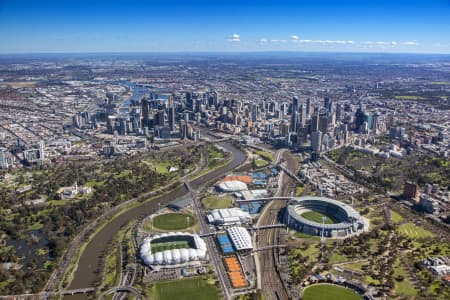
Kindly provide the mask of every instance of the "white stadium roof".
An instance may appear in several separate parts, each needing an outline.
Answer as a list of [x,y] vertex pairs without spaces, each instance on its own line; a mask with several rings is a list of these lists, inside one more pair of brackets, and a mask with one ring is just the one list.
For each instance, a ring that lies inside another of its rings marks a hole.
[[[168,233],[163,233],[163,234],[145,238],[140,248],[140,255],[146,265],[170,265],[186,263],[191,261],[195,261],[205,259],[207,250],[205,242],[198,235],[194,234],[185,233],[177,232],[172,232]],[[171,236],[176,237],[176,236],[185,237],[191,237],[193,240],[196,248],[187,248],[167,250],[159,252],[152,253],[151,249],[151,243],[152,241],[160,238],[171,237]]]

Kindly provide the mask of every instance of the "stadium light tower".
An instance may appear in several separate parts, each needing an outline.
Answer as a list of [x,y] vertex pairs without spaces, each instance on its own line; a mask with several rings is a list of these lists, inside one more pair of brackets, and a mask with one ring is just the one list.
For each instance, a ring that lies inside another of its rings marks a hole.
[[325,223],[326,217],[322,216],[322,224],[321,241],[321,260],[323,260],[323,255],[324,241],[324,237]]

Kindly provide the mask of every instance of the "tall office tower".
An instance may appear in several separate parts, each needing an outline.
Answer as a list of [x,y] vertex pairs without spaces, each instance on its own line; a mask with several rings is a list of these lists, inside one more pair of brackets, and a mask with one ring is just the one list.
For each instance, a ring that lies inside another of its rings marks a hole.
[[316,131],[311,134],[311,146],[313,151],[317,153],[319,153],[321,152],[322,134],[320,131]]
[[189,110],[193,111],[193,96],[191,92],[186,92],[186,96],[185,105],[186,109]]
[[319,110],[317,110],[313,115],[311,118],[311,133],[316,132],[319,130]]
[[164,127],[166,126],[165,117],[166,114],[164,110],[160,110],[157,112],[156,119],[156,125],[158,125]]
[[180,138],[182,139],[186,139],[187,137],[187,122],[183,120],[181,121],[180,122],[180,128],[179,126],[180,134]]
[[197,112],[201,112],[202,99],[195,99],[195,107],[194,111]]
[[309,117],[311,113],[311,99],[309,98],[307,98],[306,103],[306,116]]
[[341,124],[340,127],[340,131],[342,134],[343,140],[344,138],[344,143],[347,143],[348,135],[348,125],[346,124]]
[[43,142],[42,140],[38,142],[38,148],[39,154],[38,152],[39,159],[41,162],[44,161],[45,157],[45,147],[44,140]]
[[6,149],[4,149],[0,148],[0,169],[7,169],[9,167],[8,156],[9,155]]
[[320,115],[319,118],[319,131],[320,131],[325,134],[328,130],[329,118],[327,115]]
[[297,116],[298,106],[298,99],[297,97],[293,97],[292,101],[291,112],[291,125],[290,123],[291,132],[296,132],[297,130],[297,122],[298,114]]
[[331,113],[333,110],[333,103],[331,99],[327,97],[326,97],[324,101],[324,106],[327,110],[328,114],[332,114]]
[[298,124],[297,131],[299,131],[299,129],[304,127],[306,123],[306,109],[304,104],[303,102],[299,104],[298,119]]
[[251,108],[251,120],[252,122],[256,122],[258,117],[258,105],[256,103],[252,103]]
[[141,124],[143,128],[144,127],[148,127],[149,125],[149,102],[147,98],[142,98],[141,101],[142,120]]
[[287,121],[283,120],[282,120],[279,126],[279,132],[280,136],[285,137],[288,135],[289,131],[289,125]]
[[341,118],[342,112],[342,107],[341,103],[337,103],[336,108],[336,122],[339,122]]
[[175,108],[174,99],[174,95],[170,95],[168,101],[168,121],[170,130],[173,131],[175,127]]

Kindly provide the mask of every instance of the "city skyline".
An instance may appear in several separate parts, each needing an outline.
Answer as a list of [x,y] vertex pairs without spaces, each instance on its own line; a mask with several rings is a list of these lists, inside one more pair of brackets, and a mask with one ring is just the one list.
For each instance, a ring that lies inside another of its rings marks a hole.
[[448,1],[344,1],[337,2],[333,1],[264,1],[239,3],[239,1],[216,1],[212,3],[205,1],[150,1],[143,3],[139,1],[66,1],[62,3],[57,1],[0,1],[0,34],[4,42],[0,45],[0,54],[20,53],[75,52],[258,52],[262,51],[339,52],[450,53],[450,5]]

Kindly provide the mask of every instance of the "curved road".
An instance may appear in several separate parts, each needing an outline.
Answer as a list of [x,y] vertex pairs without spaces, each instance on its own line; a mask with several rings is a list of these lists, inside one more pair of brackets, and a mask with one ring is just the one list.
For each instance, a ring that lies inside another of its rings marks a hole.
[[[133,208],[125,212],[107,224],[87,245],[80,258],[77,270],[75,272],[74,277],[68,289],[75,289],[96,286],[95,280],[100,271],[100,265],[102,253],[104,253],[108,245],[115,236],[122,226],[126,225],[133,219],[143,217],[155,212],[158,208],[158,203],[166,204],[179,197],[188,193],[184,186],[180,186],[169,193],[151,201]],[[189,183],[195,189],[208,182],[219,178],[225,173],[233,170],[240,165],[246,160],[245,154],[229,143],[220,143],[221,146],[233,153],[233,161],[230,163],[212,172],[202,176]],[[88,299],[87,295],[66,296],[64,299]]]

